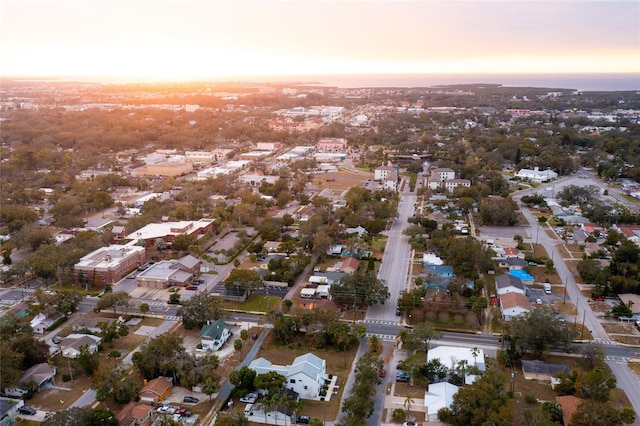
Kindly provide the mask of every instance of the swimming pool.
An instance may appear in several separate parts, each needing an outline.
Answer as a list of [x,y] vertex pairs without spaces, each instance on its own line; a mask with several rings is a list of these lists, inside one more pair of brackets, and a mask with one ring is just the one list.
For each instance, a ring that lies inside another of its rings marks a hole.
[[509,274],[523,281],[533,281],[534,277],[528,274],[526,271],[522,270],[511,270],[510,269]]

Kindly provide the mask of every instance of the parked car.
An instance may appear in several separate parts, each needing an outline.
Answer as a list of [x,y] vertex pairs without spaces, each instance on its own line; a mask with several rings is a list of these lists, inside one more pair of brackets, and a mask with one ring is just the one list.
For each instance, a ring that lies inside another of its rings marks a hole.
[[309,424],[310,422],[310,417],[308,416],[298,416],[296,420],[296,423],[299,424]]
[[56,336],[52,338],[52,342],[55,344],[59,344],[61,341],[62,340],[58,337]]
[[197,286],[193,285],[189,286],[188,287],[187,285],[186,290],[197,290],[198,288]]
[[380,371],[379,369],[378,375],[379,373],[379,377],[384,378],[386,375],[386,371],[385,369],[381,369]]
[[240,398],[240,402],[252,404],[255,403],[258,397],[258,394],[255,392],[251,392],[247,394]]
[[204,280],[202,279],[194,279],[193,282],[195,285],[203,284],[204,282]]
[[415,422],[405,422],[401,425],[404,426],[417,426],[419,425]]
[[125,278],[130,279],[136,279],[136,275],[134,274],[130,274],[132,275],[129,275]]
[[192,396],[186,396],[183,398],[183,402],[186,403],[191,403],[195,404],[199,402],[199,399]]
[[31,415],[35,415],[37,412],[38,411],[34,408],[29,406],[23,406],[19,408],[18,411],[20,414]]
[[396,308],[396,310],[395,315],[397,316],[401,316],[402,313],[400,309],[398,308]]

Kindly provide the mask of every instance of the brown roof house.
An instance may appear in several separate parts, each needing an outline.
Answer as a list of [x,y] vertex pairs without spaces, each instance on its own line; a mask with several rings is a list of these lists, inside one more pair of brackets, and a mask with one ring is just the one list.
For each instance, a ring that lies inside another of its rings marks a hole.
[[339,271],[344,273],[353,274],[358,268],[360,264],[359,260],[353,257],[346,257],[342,262],[339,268]]
[[24,372],[17,386],[13,388],[5,388],[4,393],[6,396],[23,398],[28,393],[32,384],[33,384],[33,390],[37,392],[43,389],[47,385],[53,381],[57,370],[55,366],[51,366],[47,363],[41,363],[33,366]]
[[527,297],[521,294],[513,292],[509,292],[500,295],[500,303],[503,316],[503,319],[508,321],[520,315],[530,312],[533,308]]
[[574,414],[575,414],[582,399],[571,395],[564,396],[557,396],[556,401],[560,404],[562,411],[563,422],[566,426],[570,424]]
[[148,426],[152,424],[153,420],[153,407],[149,405],[130,402],[121,409],[117,416],[117,420],[121,426]]
[[147,382],[140,392],[140,401],[155,404],[159,403],[167,397],[171,393],[172,387],[172,379],[167,377],[160,376]]

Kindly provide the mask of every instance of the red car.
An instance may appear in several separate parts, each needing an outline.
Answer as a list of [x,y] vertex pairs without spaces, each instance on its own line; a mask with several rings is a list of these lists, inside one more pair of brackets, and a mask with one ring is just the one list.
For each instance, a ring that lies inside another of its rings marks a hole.
[[191,286],[187,286],[186,289],[187,290],[197,290],[198,288],[197,286],[189,285]]
[[379,371],[379,377],[384,378],[386,375],[386,370],[382,369],[380,370]]
[[603,296],[598,296],[596,297],[592,297],[592,300],[597,301],[605,301],[605,297]]

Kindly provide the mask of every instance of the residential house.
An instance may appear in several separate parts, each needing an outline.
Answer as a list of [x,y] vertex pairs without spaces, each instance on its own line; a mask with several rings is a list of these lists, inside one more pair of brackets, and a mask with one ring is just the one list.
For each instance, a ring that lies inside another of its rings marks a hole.
[[508,321],[526,313],[530,312],[533,308],[527,297],[519,293],[513,292],[508,292],[500,295],[500,303],[503,319]]
[[618,297],[622,303],[629,307],[633,315],[640,315],[640,295],[629,293],[624,294],[618,294]]
[[437,422],[438,418],[437,414],[440,409],[445,408],[449,408],[453,402],[453,398],[459,389],[459,387],[447,382],[431,383],[424,395],[424,404],[426,411],[426,416],[429,422]]
[[529,263],[523,259],[516,257],[509,257],[507,258],[503,258],[499,259],[499,266],[504,268],[508,268],[510,270],[523,270]]
[[227,324],[223,320],[219,319],[213,323],[204,325],[201,330],[200,335],[200,340],[203,350],[208,350],[215,351],[219,350],[230,337],[231,335],[231,331]]
[[358,270],[360,264],[359,260],[353,257],[346,257],[341,263],[340,267],[338,268],[340,272],[342,272],[348,274],[352,274],[356,271]]
[[152,404],[157,404],[164,400],[171,392],[172,388],[172,378],[160,376],[147,382],[141,390],[139,394],[140,401]]
[[311,353],[307,354],[296,357],[291,365],[276,365],[264,358],[260,358],[255,360],[250,363],[249,368],[253,369],[258,374],[262,374],[274,371],[286,377],[286,382],[285,387],[298,393],[302,399],[320,400],[320,392],[328,377],[326,373],[326,361]]
[[351,228],[346,228],[344,232],[347,235],[357,234],[358,237],[361,237],[367,233],[366,229],[361,226],[357,226],[359,227]]
[[565,395],[563,396],[556,396],[555,399],[561,405],[563,424],[566,425],[570,425],[572,420],[573,416],[578,409],[579,404],[584,400],[572,395]]
[[102,339],[101,337],[89,334],[70,334],[61,341],[60,345],[63,357],[75,359],[80,355],[83,347],[86,347],[90,353],[94,353],[99,350]]
[[568,375],[571,373],[571,369],[567,365],[563,364],[547,363],[540,360],[521,360],[523,374],[525,379],[527,380],[550,381],[552,384],[560,382],[556,378],[557,374],[562,373]]
[[[437,359],[445,366],[448,368],[455,368],[461,361],[469,367],[476,367],[480,372],[484,372],[486,368],[484,351],[479,348],[473,348],[446,346],[438,346],[429,350],[427,356],[427,362]],[[475,377],[473,374],[467,374],[469,381],[465,377],[465,381],[472,382]]]
[[37,392],[41,391],[44,387],[53,382],[57,370],[55,366],[51,366],[47,363],[41,363],[33,366],[24,372],[16,387],[12,388],[5,388],[4,393],[6,396],[23,398],[28,393],[31,383],[35,383],[35,391]]
[[30,321],[30,325],[34,334],[44,334],[50,326],[52,326],[57,320],[63,316],[63,314],[57,311],[50,313],[46,314],[41,312],[37,315]]
[[154,409],[153,407],[149,405],[130,402],[119,411],[116,417],[121,426],[149,426],[153,423]]
[[264,242],[263,247],[268,253],[277,253],[279,250],[281,243],[282,242],[274,241],[268,241]]
[[86,333],[87,332],[94,334],[99,334],[103,331],[99,324],[104,323],[109,325],[116,320],[111,318],[101,317],[86,317],[86,316],[79,319],[72,327],[74,331]]
[[397,167],[389,166],[379,166],[374,171],[374,180],[380,182],[385,189],[389,189],[394,191],[397,190],[398,183],[399,177],[399,172]]
[[496,286],[498,295],[513,292],[525,295],[527,290],[525,286],[519,278],[515,277],[510,274],[504,274],[496,276],[495,281]]
[[115,244],[119,244],[123,242],[127,234],[127,230],[126,226],[122,225],[116,225],[111,228],[112,237],[112,242]]

